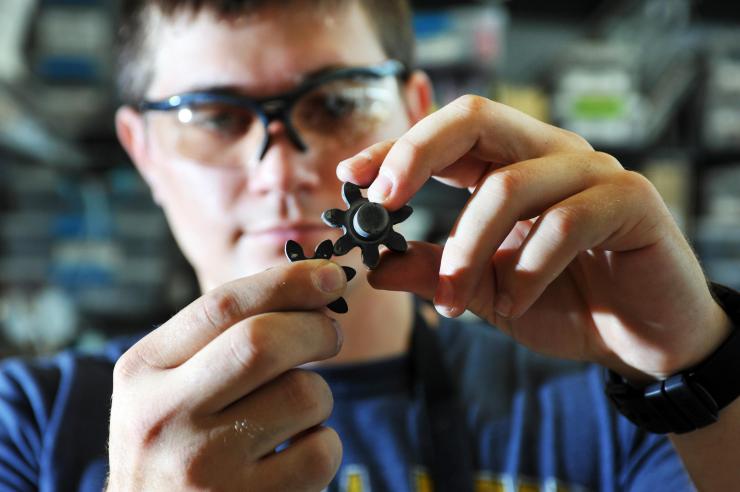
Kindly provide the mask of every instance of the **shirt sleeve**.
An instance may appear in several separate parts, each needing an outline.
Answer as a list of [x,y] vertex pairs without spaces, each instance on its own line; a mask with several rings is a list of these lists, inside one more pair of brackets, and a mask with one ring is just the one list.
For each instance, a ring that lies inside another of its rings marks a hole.
[[0,365],[0,489],[11,491],[31,491],[39,489],[39,475],[43,446],[44,430],[47,424],[59,379],[59,372],[52,366],[37,365],[32,366],[20,360],[9,360]]
[[619,413],[603,391],[604,380],[602,368],[594,368],[590,374],[592,385],[600,400],[599,406],[603,406],[607,422],[606,429],[612,429],[615,435],[618,472],[617,486],[619,490],[630,492],[652,492],[664,490],[687,492],[696,490],[680,458],[667,436],[648,432],[638,427]]
[[654,492],[660,490],[683,491],[696,491],[678,455],[667,436],[652,434],[635,427],[635,425],[619,415],[618,429],[623,441],[623,454],[620,478],[622,490],[633,492]]

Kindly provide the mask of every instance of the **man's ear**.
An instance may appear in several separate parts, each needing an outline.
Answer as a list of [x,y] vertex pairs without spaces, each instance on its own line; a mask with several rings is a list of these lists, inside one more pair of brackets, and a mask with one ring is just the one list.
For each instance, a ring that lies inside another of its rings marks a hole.
[[119,141],[136,167],[142,177],[149,185],[154,201],[159,204],[157,184],[153,171],[153,166],[150,159],[147,141],[145,124],[143,115],[132,108],[128,106],[121,106],[117,111],[115,117],[115,122],[116,130]]
[[404,94],[407,105],[407,111],[409,120],[412,125],[416,123],[429,114],[433,108],[433,90],[431,81],[425,72],[418,70],[414,70],[404,84]]

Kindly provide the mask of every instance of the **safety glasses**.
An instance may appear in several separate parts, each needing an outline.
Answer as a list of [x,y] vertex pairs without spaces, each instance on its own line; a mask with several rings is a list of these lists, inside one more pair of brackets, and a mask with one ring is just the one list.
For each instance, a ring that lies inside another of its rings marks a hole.
[[165,112],[169,117],[166,144],[188,159],[214,166],[240,166],[245,153],[250,157],[261,161],[272,143],[268,126],[275,121],[281,122],[290,141],[299,151],[305,151],[311,146],[321,146],[330,141],[334,143],[350,143],[378,128],[398,109],[400,103],[397,80],[391,77],[406,78],[406,69],[400,61],[389,60],[377,65],[335,69],[306,80],[296,88],[286,93],[263,99],[255,99],[226,90],[198,91],[180,94],[156,101],[142,101],[136,106],[140,112]]

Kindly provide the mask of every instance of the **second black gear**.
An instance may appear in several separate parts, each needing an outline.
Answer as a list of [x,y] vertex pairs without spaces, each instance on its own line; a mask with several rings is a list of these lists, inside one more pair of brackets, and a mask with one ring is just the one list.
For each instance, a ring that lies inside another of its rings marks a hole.
[[[314,256],[310,258],[306,257],[302,247],[296,241],[288,240],[285,245],[285,253],[290,262],[300,261],[310,259],[331,259],[333,251],[332,241],[329,239],[323,241],[316,247]],[[332,311],[341,314],[348,312],[348,306],[343,296],[325,306]],[[353,268],[346,266],[341,266],[346,276],[348,282],[355,276],[356,272]]]

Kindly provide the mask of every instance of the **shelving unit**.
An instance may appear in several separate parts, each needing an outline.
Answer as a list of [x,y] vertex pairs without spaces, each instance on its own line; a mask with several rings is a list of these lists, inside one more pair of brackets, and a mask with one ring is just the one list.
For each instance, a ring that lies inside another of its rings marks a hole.
[[0,84],[0,220],[0,356],[15,353],[45,353],[70,344],[94,346],[110,336],[146,330],[154,324],[163,322],[196,294],[194,277],[175,245],[160,209],[152,201],[150,193],[118,144],[113,127],[113,112],[117,105],[112,80],[114,16],[116,0],[45,0],[37,2],[27,33],[26,50],[27,71],[14,81]]
[[[111,46],[116,0],[43,0],[36,3],[25,51],[27,66],[12,82],[2,81],[4,65],[0,63],[0,356],[18,352],[46,352],[71,343],[94,344],[111,335],[139,331],[164,320],[196,294],[195,278],[174,244],[161,212],[114,138]],[[476,93],[512,104],[532,114],[589,134],[597,148],[613,154],[625,165],[652,178],[696,248],[709,275],[729,285],[740,288],[740,147],[740,55],[736,50],[740,7],[731,2],[705,1],[695,3],[682,31],[650,38],[675,44],[671,59],[676,71],[656,70],[657,63],[648,64],[653,73],[630,58],[648,56],[632,47],[608,63],[594,63],[610,34],[619,31],[616,12],[636,2],[518,0],[514,2],[415,1],[416,30],[419,41],[419,65],[433,77],[439,106],[464,93]],[[454,191],[432,182],[414,199],[416,223],[411,225],[411,238],[443,240],[468,196],[465,190]],[[615,121],[588,122],[588,118],[625,117],[625,94],[635,98],[634,106],[652,104],[637,138],[623,123],[624,140],[614,138]],[[572,90],[599,86],[602,69],[621,68],[629,91],[591,94]],[[27,328],[57,312],[57,323],[44,332]],[[567,67],[580,69],[581,79],[567,79]],[[676,50],[678,39],[687,51]],[[577,42],[582,48],[567,48]]]

